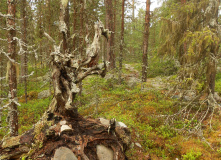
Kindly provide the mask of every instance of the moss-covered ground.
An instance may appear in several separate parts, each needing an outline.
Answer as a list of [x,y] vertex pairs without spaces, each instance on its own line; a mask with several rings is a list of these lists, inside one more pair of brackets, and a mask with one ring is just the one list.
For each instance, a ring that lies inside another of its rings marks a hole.
[[[130,129],[132,136],[132,143],[131,147],[127,152],[128,158],[132,160],[146,160],[150,155],[153,160],[164,159],[172,160],[176,158],[186,160],[210,160],[221,159],[221,126],[220,113],[216,112],[213,117],[212,122],[212,128],[206,123],[210,120],[209,116],[203,123],[203,138],[195,135],[183,134],[182,132],[178,132],[165,124],[165,120],[161,115],[176,113],[179,109],[174,104],[177,100],[169,97],[165,95],[166,89],[157,89],[151,84],[154,80],[154,79],[142,84],[138,82],[134,85],[132,87],[128,85],[126,78],[122,84],[118,84],[117,79],[111,78],[107,79],[103,79],[99,77],[93,76],[83,80],[83,91],[81,96],[76,99],[76,100],[79,105],[79,113],[85,116],[89,116],[95,118],[101,117],[109,119],[113,118],[126,124]],[[19,134],[30,129],[40,118],[48,106],[52,98],[52,96],[45,99],[37,99],[37,94],[44,90],[49,89],[49,83],[45,83],[37,80],[31,77],[28,86],[28,104],[24,103],[24,86],[20,83],[18,87],[19,89],[18,94],[20,106],[18,107],[19,111]],[[7,112],[3,111],[3,121],[2,125],[4,128],[0,128],[0,139],[9,131],[3,126],[6,126]],[[216,82],[216,91],[221,94],[221,74],[218,74]],[[137,70],[141,68],[138,64],[129,64]],[[123,69],[124,74],[135,74],[129,70]],[[155,73],[150,76],[154,77],[162,74],[155,70]],[[43,76],[45,72],[39,73],[39,76]],[[117,74],[114,70],[111,74]]]

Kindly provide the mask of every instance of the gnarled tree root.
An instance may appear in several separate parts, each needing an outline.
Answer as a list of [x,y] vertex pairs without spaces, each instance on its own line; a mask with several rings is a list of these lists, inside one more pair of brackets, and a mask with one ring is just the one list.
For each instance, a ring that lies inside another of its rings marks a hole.
[[112,150],[113,152],[113,160],[122,160],[126,159],[125,152],[130,142],[130,133],[128,128],[117,126],[110,128],[109,125],[102,124],[99,119],[84,118],[80,115],[72,117],[65,117],[48,112],[47,115],[47,119],[38,122],[35,127],[21,136],[13,137],[4,139],[1,143],[0,146],[1,159],[19,159],[22,157],[26,157],[26,159],[33,159],[44,160],[53,158],[56,150],[62,146],[70,149],[78,159],[86,160],[88,159],[93,160],[98,159],[97,152],[97,146],[102,145]]

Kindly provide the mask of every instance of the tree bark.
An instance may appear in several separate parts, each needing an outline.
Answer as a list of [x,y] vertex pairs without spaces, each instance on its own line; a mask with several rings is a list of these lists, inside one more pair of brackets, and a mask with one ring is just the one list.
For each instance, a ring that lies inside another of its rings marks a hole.
[[[51,37],[51,15],[52,17],[51,12],[51,0],[47,0],[47,4],[48,12],[47,16],[48,26],[48,33]],[[49,53],[51,52],[52,48],[50,44],[49,51],[48,49]],[[48,55],[50,58],[50,54]]]
[[[18,125],[17,106],[16,102],[17,100],[17,81],[16,66],[15,62],[11,62],[12,61],[8,62],[10,66],[9,73],[9,90],[10,88],[9,95],[10,100],[9,109],[9,118],[10,136],[17,136],[18,134]],[[7,1],[8,5],[8,13],[10,16],[11,17],[7,18],[7,26],[11,28],[10,29],[8,33],[8,49],[9,57],[14,61],[15,61],[16,57],[16,41],[14,38],[16,35],[15,21],[16,5],[14,1],[13,0],[9,0]]]
[[[114,39],[114,34],[112,33],[111,32],[108,38],[107,45],[107,61],[109,61],[110,62],[109,67],[111,69],[115,68],[115,56],[113,50],[114,41],[113,37]],[[110,30],[111,31],[113,31],[113,14],[112,10],[113,10],[112,0],[105,0],[106,12],[106,28]]]
[[[4,56],[0,55],[0,63],[1,61],[0,66],[0,71],[1,69],[0,73],[0,76],[3,77],[3,57]],[[3,98],[3,78],[1,78],[0,82],[1,88],[0,86],[1,90],[0,98]]]
[[27,33],[27,26],[26,9],[26,0],[21,0],[21,10],[20,8],[22,20],[21,27],[22,37],[22,41],[23,41],[25,45],[22,46],[23,51],[24,51],[21,56],[21,82],[24,82],[25,101],[27,104],[27,76],[26,78],[27,72],[27,46],[26,48],[27,42],[27,37],[26,39]]
[[43,54],[42,49],[42,45],[43,31],[43,23],[42,19],[43,15],[42,9],[43,10],[42,6],[43,8],[43,1],[39,0],[41,1],[38,1],[39,13],[38,17],[39,19],[38,23],[39,25],[39,36],[40,40],[39,45],[39,59],[41,64],[41,68],[43,68],[43,56],[42,52]]
[[147,74],[148,62],[148,44],[149,34],[150,18],[150,0],[147,0],[146,3],[146,7],[145,22],[144,36],[143,45],[143,55],[142,59],[143,61],[142,68],[142,82],[146,82],[147,78]]
[[[132,26],[131,27],[132,33],[134,33],[135,21],[135,0],[132,0]],[[130,48],[130,52],[134,57],[134,47],[133,44]]]
[[122,79],[121,81],[122,67],[123,55],[123,51],[124,47],[123,49],[124,43],[124,12],[125,0],[122,0],[122,9],[121,24],[121,38],[120,47],[119,62],[119,81],[120,85],[121,83]]
[[135,0],[132,0],[132,22],[134,22],[135,17],[135,13],[134,15],[135,11]]
[[81,4],[80,17],[80,56],[83,57],[83,54],[84,42],[85,44],[84,39],[84,29],[83,31],[84,25],[84,2],[85,1],[81,0]]
[[1,78],[0,83],[1,87],[0,88],[0,93],[1,91],[0,98],[0,128],[2,125],[2,112],[3,110],[1,104],[2,106],[2,102],[1,98],[3,98],[3,77],[2,79],[3,75],[3,57],[4,56],[0,55],[0,63],[1,61],[0,66],[0,78],[1,76],[0,80]]
[[[75,33],[77,26],[77,8],[76,4],[77,6],[76,0],[73,0],[73,6],[74,10],[73,15],[73,30]],[[76,37],[73,37],[73,52],[76,48]]]
[[[95,34],[94,39],[92,44],[87,47],[86,54],[87,58],[78,61],[77,64],[72,64],[75,62],[72,55],[68,53],[69,47],[67,37],[68,32],[67,31],[68,29],[66,23],[69,19],[65,19],[65,14],[69,14],[65,11],[69,4],[66,4],[61,0],[60,11],[60,22],[59,29],[63,36],[63,51],[61,54],[59,48],[61,44],[59,46],[55,47],[55,51],[52,57],[52,65],[53,69],[52,73],[55,97],[57,102],[57,107],[55,110],[56,113],[67,116],[71,114],[73,116],[78,116],[77,109],[73,101],[80,90],[76,85],[81,82],[85,77],[91,74],[97,74],[101,75],[105,73],[105,70],[98,71],[100,67],[99,68],[96,64],[91,67],[87,69],[85,67],[82,71],[81,68],[89,65],[93,63],[96,58],[99,54],[100,50],[100,45],[99,40],[101,35],[105,30],[100,22],[95,25]],[[56,43],[53,41],[52,39],[53,43]],[[72,69],[75,68],[75,70]]]
[[63,43],[63,51],[69,53],[70,53],[70,49],[68,45],[68,40],[70,36],[69,20],[69,1],[67,0],[67,4],[60,3],[60,15],[59,19],[60,24],[59,27],[60,25],[60,30],[62,35]]

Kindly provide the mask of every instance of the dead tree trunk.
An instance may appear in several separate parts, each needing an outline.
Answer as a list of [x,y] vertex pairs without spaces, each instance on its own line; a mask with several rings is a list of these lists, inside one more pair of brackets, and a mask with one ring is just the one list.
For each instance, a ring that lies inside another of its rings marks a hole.
[[[114,160],[126,160],[125,152],[130,142],[130,131],[124,126],[122,126],[113,119],[109,121],[105,120],[101,120],[85,119],[77,113],[77,105],[73,102],[80,89],[76,85],[89,75],[99,75],[104,78],[107,68],[105,60],[102,64],[97,65],[93,63],[93,62],[99,54],[100,50],[100,39],[103,34],[106,38],[110,31],[104,28],[103,24],[99,21],[94,24],[95,33],[93,41],[86,49],[86,57],[83,59],[76,59],[73,54],[67,52],[61,49],[62,40],[58,46],[55,41],[46,33],[44,34],[54,45],[54,52],[51,52],[52,74],[54,89],[54,97],[47,111],[33,129],[22,135],[16,137],[3,139],[0,143],[0,159],[20,159],[22,155],[30,159],[35,159],[44,160],[58,157],[62,158],[68,156],[73,159],[88,160],[100,159],[100,155],[99,153],[101,148],[105,148],[111,152],[103,152],[109,157]],[[63,16],[60,16],[60,31],[66,39],[67,27]],[[61,12],[65,14],[65,10],[67,6],[68,1],[61,0]],[[88,67],[89,64],[94,64],[93,66]]]
[[9,118],[10,118],[9,122],[10,132],[10,136],[17,136],[18,134],[18,125],[17,106],[16,102],[17,100],[17,82],[16,61],[15,63],[16,55],[16,41],[14,38],[16,35],[15,25],[15,21],[16,5],[13,0],[9,0],[7,1],[8,5],[8,14],[11,16],[7,18],[7,27],[11,29],[9,30],[8,35],[8,51],[11,61],[8,62],[9,72],[8,71],[9,83],[9,90],[10,88],[9,95],[10,100],[9,109]]
[[147,78],[147,74],[148,62],[148,44],[149,34],[150,18],[150,0],[147,0],[146,3],[146,7],[145,22],[144,36],[143,47],[143,56],[142,61],[143,59],[142,70],[142,82],[146,82]]
[[[83,80],[87,76],[92,74],[96,74],[104,76],[106,72],[106,63],[100,65],[96,65],[93,61],[95,60],[98,55],[100,51],[100,43],[99,41],[102,34],[106,36],[109,32],[108,30],[104,30],[103,23],[99,22],[95,24],[95,35],[92,44],[87,47],[86,52],[86,58],[82,60],[80,59],[75,59],[74,55],[70,54],[67,47],[70,45],[67,44],[68,31],[65,19],[66,9],[67,5],[61,1],[61,5],[60,23],[59,29],[63,36],[63,40],[58,47],[53,40],[48,34],[44,34],[54,43],[54,52],[51,54],[52,58],[52,68],[53,66],[52,74],[54,89],[54,93],[57,105],[56,103],[53,113],[54,112],[64,116],[78,116],[77,109],[73,101],[75,99],[76,95],[79,91],[77,84]],[[63,52],[60,52],[60,47],[63,42]],[[88,69],[87,66],[91,66]]]

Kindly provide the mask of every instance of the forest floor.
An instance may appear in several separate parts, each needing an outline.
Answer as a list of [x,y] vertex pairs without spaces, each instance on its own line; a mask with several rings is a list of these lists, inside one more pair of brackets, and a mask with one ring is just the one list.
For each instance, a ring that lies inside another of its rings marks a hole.
[[[112,71],[104,78],[93,76],[88,78],[83,81],[83,91],[81,96],[76,100],[79,105],[79,110],[80,114],[86,117],[101,118],[109,119],[113,118],[126,124],[131,131],[132,141],[130,148],[127,152],[128,158],[132,160],[147,160],[149,156],[154,160],[169,159],[198,160],[210,160],[221,159],[221,126],[220,113],[218,112],[214,114],[212,121],[212,128],[207,124],[210,119],[209,116],[203,123],[203,136],[193,135],[182,132],[179,132],[166,125],[165,120],[161,115],[165,115],[176,112],[178,110],[173,106],[178,100],[172,96],[166,94],[169,88],[169,84],[173,80],[173,76],[149,78],[146,83],[141,83],[139,73],[141,66],[134,64],[125,64],[123,71],[123,82],[119,85],[117,71]],[[46,70],[42,70],[37,73],[42,76],[42,77],[34,78],[29,82],[28,89],[28,103],[24,104],[23,86],[19,84],[19,102],[22,106],[19,106],[19,132],[20,134],[30,129],[40,118],[48,106],[53,96],[43,99],[38,99],[38,94],[43,91],[49,89],[49,82],[45,83],[41,78],[46,74]],[[221,92],[221,74],[217,75],[216,91],[220,94]],[[2,138],[8,130],[4,128],[0,130],[0,138]],[[2,126],[6,126],[7,113],[4,111],[3,122]]]

